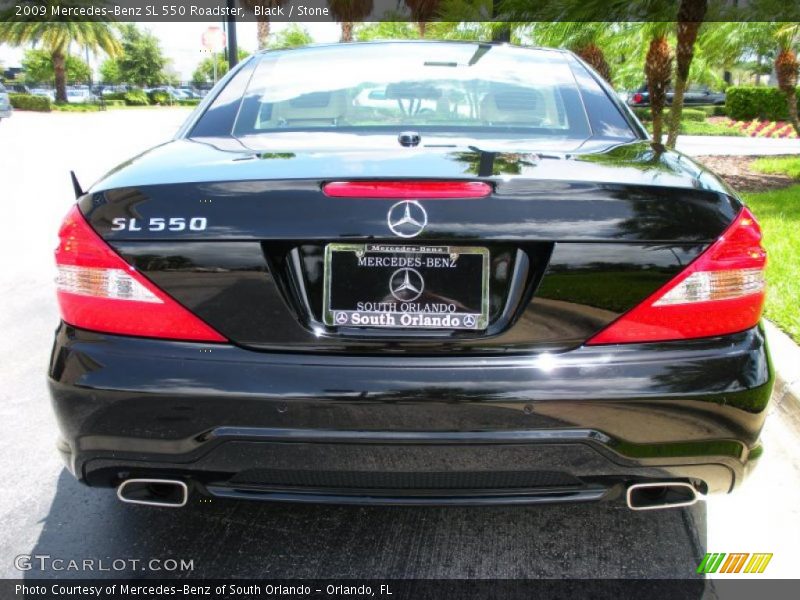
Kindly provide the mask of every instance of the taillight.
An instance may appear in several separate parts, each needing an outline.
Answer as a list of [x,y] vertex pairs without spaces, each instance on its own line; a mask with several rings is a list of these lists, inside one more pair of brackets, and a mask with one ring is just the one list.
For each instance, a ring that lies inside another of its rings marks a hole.
[[323,186],[323,193],[330,197],[358,198],[401,199],[459,199],[482,198],[488,196],[492,190],[491,186],[487,183],[470,181],[465,182],[459,181],[357,181],[347,182],[329,182]]
[[710,246],[683,271],[639,305],[623,315],[588,341],[588,345],[673,340],[708,337],[739,332],[755,326],[760,319],[765,297],[765,281],[766,253],[761,244],[761,231],[753,215],[745,208],[719,239]]
[[643,95],[640,93],[635,93],[632,98],[632,103],[637,104],[642,103],[643,99]]
[[77,327],[101,332],[168,339],[215,342],[227,341],[224,337],[162,291],[138,272],[101,239],[85,220],[75,205],[67,215],[59,231],[59,245],[55,253],[57,268],[57,295],[63,321]]

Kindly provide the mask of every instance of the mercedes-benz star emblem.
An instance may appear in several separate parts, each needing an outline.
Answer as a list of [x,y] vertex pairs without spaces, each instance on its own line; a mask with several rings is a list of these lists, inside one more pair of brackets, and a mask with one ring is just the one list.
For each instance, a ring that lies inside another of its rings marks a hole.
[[476,323],[476,318],[472,315],[466,315],[463,321],[465,326],[470,327],[474,327]]
[[420,203],[416,201],[402,201],[393,205],[388,212],[387,220],[390,230],[397,235],[404,238],[410,238],[419,235],[427,225],[428,219],[426,211]]
[[420,273],[416,270],[411,268],[402,268],[395,271],[390,278],[389,284],[390,292],[398,301],[405,302],[410,302],[415,300],[420,297],[424,289],[424,280]]
[[346,324],[348,320],[348,317],[346,313],[342,312],[337,312],[339,313],[336,313],[335,319],[338,324]]

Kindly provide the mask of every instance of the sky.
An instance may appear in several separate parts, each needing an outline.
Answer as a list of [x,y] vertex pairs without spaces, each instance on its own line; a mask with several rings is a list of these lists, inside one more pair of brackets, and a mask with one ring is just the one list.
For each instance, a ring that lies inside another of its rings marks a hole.
[[[181,80],[189,80],[196,66],[207,55],[202,53],[201,36],[206,29],[217,24],[206,22],[193,22],[171,23],[148,22],[138,24],[141,28],[150,30],[159,39],[165,56],[171,59],[171,68],[177,72]],[[337,23],[318,22],[300,22],[296,24],[306,28],[316,42],[334,42],[339,40],[340,28]],[[256,34],[256,23],[245,23],[237,23],[237,40],[239,47],[251,52],[255,50],[257,45]],[[6,45],[0,45],[0,63],[4,68],[20,66],[21,61],[25,48],[17,48]],[[101,54],[96,57],[90,55],[90,63],[96,74],[100,63],[106,58]],[[290,25],[285,22],[273,22],[271,26],[271,32],[277,32]]]

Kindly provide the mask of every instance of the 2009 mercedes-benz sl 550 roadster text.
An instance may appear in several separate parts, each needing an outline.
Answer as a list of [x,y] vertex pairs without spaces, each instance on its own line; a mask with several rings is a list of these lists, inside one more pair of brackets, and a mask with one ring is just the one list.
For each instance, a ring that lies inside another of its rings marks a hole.
[[423,504],[537,503],[624,499],[634,509],[689,505],[707,493],[732,491],[756,462],[773,376],[761,325],[766,257],[758,224],[734,193],[692,159],[654,144],[628,109],[591,69],[569,52],[475,43],[386,42],[321,46],[255,54],[227,75],[191,116],[174,139],[117,167],[80,197],[59,230],[57,291],[61,314],[49,370],[49,385],[61,432],[59,447],[73,475],[91,486],[114,486],[123,501],[181,507],[193,491],[218,497],[324,502]]

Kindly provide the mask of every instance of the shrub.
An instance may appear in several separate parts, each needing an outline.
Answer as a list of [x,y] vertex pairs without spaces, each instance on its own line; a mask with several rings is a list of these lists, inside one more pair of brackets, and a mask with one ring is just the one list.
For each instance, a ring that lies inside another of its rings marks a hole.
[[80,104],[58,103],[52,104],[52,109],[61,112],[93,112],[101,110],[100,106],[96,104]]
[[124,99],[110,99],[109,100],[107,96],[103,98],[103,103],[108,107],[120,107],[126,105]]
[[163,106],[169,106],[173,104],[174,100],[168,92],[159,90],[154,90],[156,91],[151,91],[148,95],[151,104]]
[[[682,113],[682,121],[695,121],[700,122],[705,121],[707,114],[704,110],[684,107]],[[651,121],[652,119],[650,108],[642,107],[633,108],[634,113],[641,121]],[[663,117],[666,122],[669,118],[669,110],[664,110]]]
[[118,101],[123,101],[124,104],[126,92],[113,92],[115,93],[107,94],[103,95],[103,97],[107,102],[111,100]]
[[735,120],[743,120],[756,119],[773,121],[784,120],[788,117],[785,95],[778,88],[768,87],[740,86],[732,86],[727,90],[726,106],[728,116]]
[[694,108],[690,108],[684,107],[681,114],[682,120],[700,122],[705,121],[708,115],[705,111]]
[[722,105],[709,105],[707,106],[703,106],[697,107],[697,110],[701,110],[705,113],[707,117],[718,116],[727,116],[726,106]]
[[200,99],[198,98],[192,98],[190,99],[181,99],[177,101],[177,104],[181,106],[196,106],[200,103]]
[[135,89],[128,92],[124,94],[124,100],[126,105],[131,106],[145,106],[149,105],[149,101],[148,96],[144,91],[139,89]]
[[51,110],[51,102],[48,96],[38,96],[26,94],[9,94],[10,103],[15,109],[48,112]]

